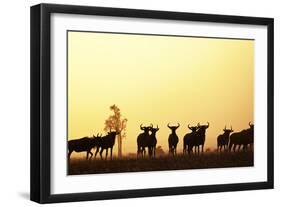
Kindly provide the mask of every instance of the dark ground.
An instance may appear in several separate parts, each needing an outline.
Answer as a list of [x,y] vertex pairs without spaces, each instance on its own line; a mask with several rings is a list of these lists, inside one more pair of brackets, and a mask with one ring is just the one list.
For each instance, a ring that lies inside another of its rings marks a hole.
[[133,157],[129,158],[123,157],[125,158],[119,159],[114,157],[113,160],[107,160],[93,159],[89,160],[81,159],[76,159],[74,158],[70,160],[68,174],[71,175],[86,174],[109,173],[129,172],[150,171],[172,170],[193,169],[215,168],[238,167],[253,166],[254,161],[253,156],[253,151],[248,151],[250,152],[220,153],[215,152],[205,153],[202,155],[193,155],[189,156],[187,155],[183,156],[182,154],[174,157],[170,156],[164,156],[150,159],[148,158],[141,158],[137,159]]

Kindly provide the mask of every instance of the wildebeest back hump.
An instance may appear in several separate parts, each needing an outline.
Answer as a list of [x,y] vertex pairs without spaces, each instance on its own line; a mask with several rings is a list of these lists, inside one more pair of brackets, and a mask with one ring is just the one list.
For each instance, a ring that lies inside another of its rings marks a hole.
[[91,144],[91,142],[90,138],[86,137],[84,137],[80,139],[72,140],[68,141],[68,148],[77,152],[86,151],[84,150],[88,149]]

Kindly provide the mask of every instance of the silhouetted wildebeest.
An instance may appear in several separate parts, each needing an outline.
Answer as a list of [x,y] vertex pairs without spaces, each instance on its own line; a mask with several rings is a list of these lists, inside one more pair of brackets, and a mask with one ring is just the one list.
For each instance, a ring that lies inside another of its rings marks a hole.
[[108,150],[109,148],[110,150],[110,159],[112,159],[112,155],[113,147],[115,143],[116,135],[117,135],[121,132],[111,131],[105,136],[101,137],[99,144],[100,150],[100,155],[101,159],[103,159],[102,155],[104,148],[106,151],[106,158],[107,160]]
[[156,155],[155,150],[156,152],[156,146],[157,142],[156,133],[159,129],[158,125],[157,124],[157,128],[153,128],[153,125],[150,129],[151,133],[149,136],[148,142],[148,146],[149,156],[151,157],[155,157]]
[[198,128],[197,132],[196,130],[195,146],[194,144],[195,148],[195,154],[197,150],[198,154],[199,154],[200,150],[200,146],[201,144],[202,148],[201,152],[203,153],[204,151],[204,147],[206,134],[206,130],[209,126],[209,122],[207,122],[207,125],[200,125],[200,124],[199,122],[197,126]]
[[96,136],[91,137],[93,138],[85,137],[78,139],[68,141],[68,157],[69,159],[73,151],[78,152],[86,152],[86,158],[87,160],[90,153],[91,155],[90,159],[93,155],[93,154],[91,151],[91,149],[96,147],[98,151],[99,145],[99,141],[101,137],[99,134]]
[[169,152],[170,153],[173,155],[177,154],[176,153],[177,146],[179,139],[176,133],[176,131],[180,126],[179,122],[177,126],[170,126],[168,123],[167,127],[172,131],[168,138]]
[[145,156],[145,148],[148,147],[149,135],[150,135],[149,132],[151,129],[153,125],[152,124],[149,126],[142,126],[142,125],[141,123],[140,128],[143,132],[144,133],[139,134],[137,138],[137,156],[141,155],[142,157]]
[[[186,153],[187,150],[189,155],[191,153],[193,148],[195,144],[196,134],[196,130],[199,128],[196,126],[190,126],[188,123],[188,128],[193,132],[189,133],[188,133],[184,136],[183,141],[183,154],[187,154]],[[188,145],[188,149],[187,147]]]
[[223,147],[225,151],[226,150],[227,150],[229,142],[230,133],[232,133],[233,132],[232,127],[231,125],[231,129],[226,129],[226,125],[224,129],[223,128],[224,133],[219,135],[217,138],[217,151],[220,151],[220,153]]
[[229,151],[231,151],[233,145],[233,151],[235,152],[237,144],[238,146],[238,152],[243,144],[243,150],[247,150],[248,145],[250,145],[252,147],[254,139],[254,124],[250,124],[252,123],[250,121],[249,124],[250,128],[242,130],[242,131],[231,134],[230,136]]

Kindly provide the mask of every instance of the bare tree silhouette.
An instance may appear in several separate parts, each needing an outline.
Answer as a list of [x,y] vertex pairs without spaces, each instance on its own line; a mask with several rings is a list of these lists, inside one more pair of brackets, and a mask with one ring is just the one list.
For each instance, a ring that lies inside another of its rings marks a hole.
[[117,131],[118,138],[117,136],[118,142],[118,156],[119,158],[122,157],[122,139],[126,137],[126,132],[127,120],[128,122],[127,118],[122,118],[122,116],[119,108],[114,104],[115,105],[110,106],[110,110],[113,111],[114,114],[109,116],[108,119],[105,120],[105,125],[104,130],[106,131],[110,130],[108,131],[114,130],[116,133]]

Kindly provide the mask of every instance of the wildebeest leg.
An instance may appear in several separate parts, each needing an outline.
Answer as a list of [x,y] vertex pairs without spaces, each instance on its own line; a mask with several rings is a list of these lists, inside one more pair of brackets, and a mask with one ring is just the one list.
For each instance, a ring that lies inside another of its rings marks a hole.
[[204,143],[202,146],[202,154],[204,151]]
[[95,159],[98,152],[99,152],[99,148],[97,148],[95,154]]
[[[193,152],[193,146],[189,145],[188,146],[188,153],[190,156],[191,152]],[[194,147],[196,148],[196,146]],[[196,150],[197,149],[195,149],[195,150]]]
[[104,149],[102,148],[101,147],[100,154],[101,159],[103,159],[102,154],[102,153]]
[[106,159],[107,161],[108,151],[108,147],[106,150]]
[[230,141],[229,146],[229,152],[231,152],[232,147],[232,143]]
[[73,150],[69,150],[68,155],[69,160],[71,155],[73,151]]
[[234,153],[236,150],[236,146],[238,145],[234,144],[233,149]]
[[91,155],[89,159],[91,159],[93,155],[94,154],[90,151],[87,153]]
[[110,150],[110,156],[112,161],[112,152],[113,148],[110,148],[111,152]]
[[240,151],[241,145],[239,143],[238,149],[238,153]]

